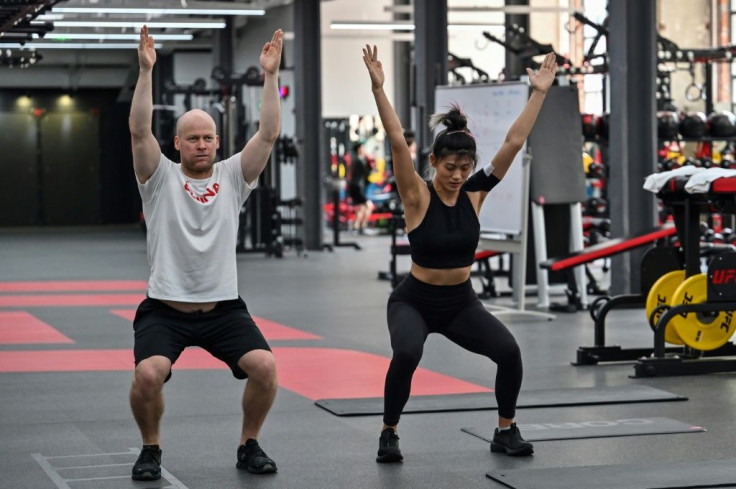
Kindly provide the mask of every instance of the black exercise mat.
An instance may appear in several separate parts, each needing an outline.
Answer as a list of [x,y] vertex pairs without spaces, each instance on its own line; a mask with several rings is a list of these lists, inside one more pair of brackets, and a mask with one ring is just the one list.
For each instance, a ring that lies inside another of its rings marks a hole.
[[[528,408],[647,402],[687,400],[685,397],[647,386],[634,384],[632,385],[608,387],[566,388],[521,391],[516,408]],[[409,400],[402,414],[417,413],[497,409],[494,393],[471,393],[464,394],[421,396],[413,396]],[[338,416],[379,415],[383,413],[383,398],[323,399],[315,401],[316,405]]]
[[[518,425],[524,439],[535,442],[540,441],[573,439],[611,437],[647,435],[704,432],[704,428],[665,417],[656,417],[652,418],[630,418],[615,420],[601,420],[549,423],[527,423]],[[486,441],[490,443],[493,436],[493,427],[483,428],[461,428],[462,431]]]
[[736,458],[726,460],[708,460],[698,461],[690,460],[678,462],[648,462],[643,464],[534,469],[512,470],[492,470],[486,476],[513,489],[573,489],[577,488],[594,489],[673,489],[734,487],[736,483]]

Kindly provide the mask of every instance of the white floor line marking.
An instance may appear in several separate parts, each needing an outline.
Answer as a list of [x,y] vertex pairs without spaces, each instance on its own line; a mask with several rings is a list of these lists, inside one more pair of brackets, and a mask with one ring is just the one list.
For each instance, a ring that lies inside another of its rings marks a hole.
[[87,478],[65,479],[65,482],[74,482],[91,481],[97,480],[120,479],[125,479],[130,478],[130,475],[123,475],[119,476],[96,477]]
[[105,456],[126,455],[130,455],[130,452],[122,452],[118,453],[114,453],[94,454],[88,454],[68,455],[64,455],[43,457],[48,460],[60,458],[64,458],[87,457],[96,457]]
[[[98,480],[102,480],[125,479],[131,477],[128,475],[86,478],[64,479],[58,472],[59,470],[82,469],[104,467],[128,466],[132,463],[105,464],[88,466],[66,467],[54,467],[49,463],[49,459],[80,457],[123,455],[132,455],[137,456],[141,451],[136,448],[130,448],[128,452],[117,453],[97,454],[67,455],[47,457],[37,453],[31,455],[41,467],[46,474],[56,485],[60,489],[73,489],[66,483],[71,482],[80,482]],[[165,469],[161,466],[161,471],[162,477],[170,484],[161,489],[189,489],[185,485]]]
[[59,471],[59,470],[82,469],[94,468],[103,467],[128,466],[132,466],[133,462],[128,463],[109,464],[97,465],[78,466],[60,467],[54,467],[55,470]]
[[71,489],[66,483],[65,481],[55,470],[41,454],[32,454],[32,456],[37,462],[41,467],[50,479],[56,484],[59,489]]

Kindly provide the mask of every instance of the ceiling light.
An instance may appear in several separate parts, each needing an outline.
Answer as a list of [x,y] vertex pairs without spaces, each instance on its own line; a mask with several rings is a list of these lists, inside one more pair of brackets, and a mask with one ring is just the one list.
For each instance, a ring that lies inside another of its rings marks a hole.
[[[109,49],[129,49],[134,50],[138,48],[138,43],[27,43],[21,48],[26,49]],[[13,49],[20,49],[19,45],[16,43],[11,44],[7,43],[0,43],[0,49],[10,48]],[[157,49],[163,48],[162,44],[157,43],[153,46]]]
[[[474,12],[478,13],[485,12],[502,12],[508,14],[517,14],[546,13],[571,13],[582,10],[578,8],[567,7],[516,5],[506,5],[502,6],[469,6],[447,7],[448,13],[453,12]],[[383,10],[387,12],[406,14],[414,14],[414,6],[410,5],[390,5],[384,6]]]
[[200,28],[207,29],[224,29],[226,25],[224,21],[202,21],[190,20],[178,22],[174,21],[161,22],[153,21],[112,21],[104,20],[82,21],[70,21],[65,20],[54,22],[54,27],[81,27],[104,28],[109,27],[132,28],[141,28],[144,24],[150,28],[169,28],[192,29]]
[[[393,30],[412,31],[416,28],[412,23],[402,22],[358,22],[347,21],[343,22],[332,22],[329,28],[339,30]],[[486,22],[477,24],[465,23],[460,23],[450,24],[447,26],[448,30],[457,31],[465,31],[472,30],[481,31],[503,26],[503,23],[492,23]]]
[[[140,38],[139,34],[132,33],[128,34],[120,33],[107,33],[103,34],[91,33],[72,33],[52,32],[45,34],[44,39],[51,40],[65,40],[69,39],[80,40],[129,40],[136,41]],[[179,34],[149,33],[156,41],[189,41],[195,37],[191,34]],[[33,38],[36,39],[40,37],[34,33]]]
[[453,31],[483,31],[495,28],[504,27],[504,24],[500,23],[491,23],[469,24],[465,23],[463,24],[457,23],[459,24],[450,24],[447,26],[448,30]]
[[127,14],[158,15],[216,15],[239,16],[261,16],[265,14],[265,10],[253,9],[189,8],[139,8],[105,7],[99,8],[89,7],[55,7],[51,10],[56,13],[69,14]]
[[412,23],[392,22],[349,22],[333,22],[329,25],[331,29],[348,30],[397,30],[412,31],[416,28]]
[[61,20],[65,17],[64,16],[59,14],[52,14],[46,13],[35,17],[34,21],[35,20],[40,21],[56,21]]

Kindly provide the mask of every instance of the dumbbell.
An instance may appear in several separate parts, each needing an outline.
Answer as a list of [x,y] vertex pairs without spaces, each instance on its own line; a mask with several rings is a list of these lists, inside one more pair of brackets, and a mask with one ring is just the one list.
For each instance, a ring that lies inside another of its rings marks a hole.
[[587,176],[595,178],[604,178],[606,173],[606,167],[602,163],[594,162],[588,166],[588,171]]
[[674,170],[680,167],[681,165],[679,160],[678,157],[671,157],[673,158],[666,159],[662,164],[663,171],[667,171]]
[[588,215],[595,216],[603,216],[606,214],[608,207],[608,202],[604,199],[594,197],[587,200],[585,204],[585,210]]
[[682,166],[691,166],[700,167],[701,165],[701,161],[693,157],[686,157],[684,161]]
[[721,234],[723,238],[723,242],[728,244],[732,244],[736,243],[736,234],[735,234],[733,229],[732,228],[724,227],[721,232]]
[[707,157],[700,159],[700,166],[707,169],[713,167],[714,163],[712,159]]

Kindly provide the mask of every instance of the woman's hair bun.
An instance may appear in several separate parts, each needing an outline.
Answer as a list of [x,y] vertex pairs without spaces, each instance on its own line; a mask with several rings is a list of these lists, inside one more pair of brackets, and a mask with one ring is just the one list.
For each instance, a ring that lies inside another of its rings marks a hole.
[[447,131],[467,130],[467,119],[458,106],[454,104],[452,104],[447,112],[433,114],[430,119],[429,125],[432,131],[434,131],[441,124],[445,126]]

